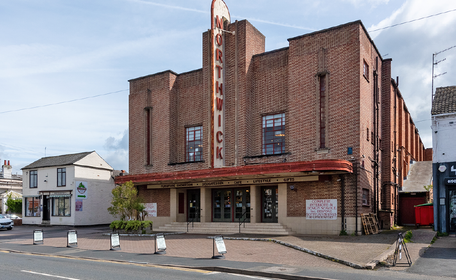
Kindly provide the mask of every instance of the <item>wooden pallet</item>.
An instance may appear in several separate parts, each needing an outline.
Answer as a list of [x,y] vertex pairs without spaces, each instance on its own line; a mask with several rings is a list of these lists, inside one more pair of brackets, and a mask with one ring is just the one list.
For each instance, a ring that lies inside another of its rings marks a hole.
[[379,229],[377,217],[373,213],[369,213],[367,214],[361,214],[361,218],[363,226],[364,232],[366,235],[373,234],[377,234]]

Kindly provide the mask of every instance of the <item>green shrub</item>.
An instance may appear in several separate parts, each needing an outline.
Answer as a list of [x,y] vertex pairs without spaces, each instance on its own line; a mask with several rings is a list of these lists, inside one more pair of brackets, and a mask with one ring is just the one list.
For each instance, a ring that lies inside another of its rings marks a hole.
[[114,231],[115,230],[125,229],[124,228],[126,224],[126,221],[118,220],[114,221],[110,224],[110,228]]
[[409,232],[408,230],[404,236],[404,242],[407,243],[411,242],[411,241],[413,234],[411,230],[409,230]]
[[130,220],[129,222],[128,220],[124,229],[127,231],[134,230],[132,231],[137,231],[141,228],[142,222],[140,221],[134,220]]
[[347,230],[341,230],[339,234],[341,236],[346,236],[349,234],[345,231]]
[[140,231],[145,234],[145,229],[149,228],[152,230],[153,221],[144,221],[132,220],[128,221],[116,220],[117,221],[113,221],[110,225],[111,230],[116,231],[114,230],[136,231]]

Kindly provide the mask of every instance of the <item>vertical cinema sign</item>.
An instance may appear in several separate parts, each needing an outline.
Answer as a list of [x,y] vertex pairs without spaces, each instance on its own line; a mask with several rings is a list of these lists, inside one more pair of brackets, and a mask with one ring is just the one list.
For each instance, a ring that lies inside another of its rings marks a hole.
[[224,138],[225,136],[225,95],[225,67],[226,63],[225,58],[225,39],[224,28],[225,22],[230,23],[230,17],[228,9],[223,0],[213,0],[211,10],[211,98],[211,110],[212,116],[211,120],[212,136],[211,142],[212,152],[212,168],[219,168],[225,166],[224,162],[225,152]]

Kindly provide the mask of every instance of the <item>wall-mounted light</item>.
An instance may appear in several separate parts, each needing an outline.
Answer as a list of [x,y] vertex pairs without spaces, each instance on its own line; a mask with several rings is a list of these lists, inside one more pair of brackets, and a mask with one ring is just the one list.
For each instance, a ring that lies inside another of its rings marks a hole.
[[289,186],[291,191],[297,191],[297,190],[294,185],[291,185]]

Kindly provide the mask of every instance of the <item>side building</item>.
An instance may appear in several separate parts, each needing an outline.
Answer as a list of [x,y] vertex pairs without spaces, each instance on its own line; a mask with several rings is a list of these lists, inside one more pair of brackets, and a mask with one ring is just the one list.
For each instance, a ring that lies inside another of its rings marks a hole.
[[[246,20],[230,22],[228,12],[223,17],[213,10],[211,31],[203,33],[203,68],[182,74],[166,71],[130,80],[129,113],[129,175],[115,178],[117,185],[132,180],[147,203],[156,203],[158,217],[152,217],[155,226],[192,221],[202,223],[238,223],[245,220],[249,225],[277,223],[298,234],[338,234],[342,231],[359,234],[362,230],[360,213],[373,213],[379,217],[382,209],[390,210],[383,225],[391,224],[391,217],[397,217],[397,207],[391,207],[389,197],[397,201],[397,181],[390,177],[383,179],[383,147],[392,140],[383,136],[385,126],[392,122],[383,118],[384,102],[397,94],[392,83],[390,70],[384,68],[384,61],[360,20],[289,39],[289,46],[265,53],[265,37]],[[408,139],[414,143],[410,151],[414,160],[423,160],[424,148],[417,132],[411,127],[401,131],[412,135]],[[385,86],[391,89],[390,96],[386,95]],[[214,0],[213,7],[218,5],[224,1]],[[388,198],[383,199],[383,192],[388,192]],[[394,155],[387,155],[388,162]]]
[[24,178],[23,183],[23,224],[74,225],[72,226],[85,225],[108,224],[114,220],[107,210],[110,205],[111,191],[115,186],[112,167],[101,158],[96,151],[46,157],[40,159],[22,168]]
[[456,232],[456,152],[454,148],[454,140],[456,136],[456,86],[451,86],[437,88],[433,98],[432,109],[432,130],[434,153],[433,157],[434,217],[434,227],[435,231],[452,233]]

